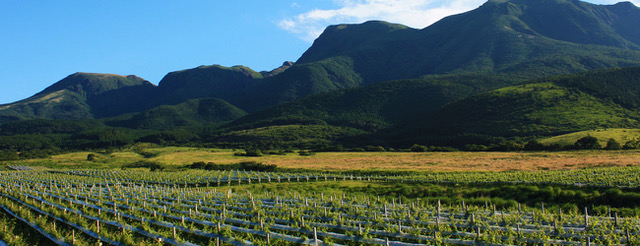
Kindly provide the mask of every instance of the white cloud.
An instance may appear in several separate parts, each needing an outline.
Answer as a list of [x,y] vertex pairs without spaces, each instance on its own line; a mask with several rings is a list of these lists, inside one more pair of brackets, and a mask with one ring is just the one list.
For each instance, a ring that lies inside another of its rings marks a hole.
[[[304,40],[310,42],[317,38],[328,25],[348,23],[359,23],[370,20],[381,20],[389,22],[403,24],[415,28],[424,28],[447,16],[464,12],[474,9],[483,4],[487,0],[334,0],[335,9],[315,9],[298,15],[294,17],[282,20],[278,23],[279,27],[297,35]],[[595,4],[612,4],[622,0],[585,0]],[[640,6],[640,0],[631,0],[636,6]]]
[[320,9],[315,9],[301,14],[294,17],[282,20],[278,23],[279,27],[297,35],[304,40],[310,42],[319,36],[326,26],[334,24],[349,23],[358,23],[370,20],[381,20],[390,22],[403,24],[415,28],[423,28],[447,16],[471,10],[481,5],[486,0],[375,0],[335,0],[334,3],[339,8],[326,10]]
[[590,2],[596,4],[614,4],[623,1],[628,1],[639,7],[640,7],[640,0],[587,0],[587,2]]

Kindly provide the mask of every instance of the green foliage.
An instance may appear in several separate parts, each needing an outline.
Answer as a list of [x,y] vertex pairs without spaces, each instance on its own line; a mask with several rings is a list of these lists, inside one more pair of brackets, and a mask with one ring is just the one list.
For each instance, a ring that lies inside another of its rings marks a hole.
[[547,138],[540,139],[540,142],[547,145],[555,144],[566,145],[572,145],[579,139],[586,136],[592,136],[598,138],[601,145],[605,146],[609,139],[613,138],[620,143],[625,143],[640,137],[640,129],[616,128],[608,128],[606,129],[596,129],[592,130],[575,132],[551,137]]
[[630,67],[628,68],[623,68],[600,70],[593,71],[582,74],[570,76],[559,76],[551,80],[559,84],[577,88],[598,97],[610,100],[629,108],[636,108],[640,106],[640,98],[636,95],[640,94],[640,67]]
[[[636,119],[640,116],[634,111],[622,107],[610,101],[597,98],[573,88],[568,88],[549,83],[538,83],[507,87],[470,97],[448,105],[409,124],[399,127],[399,130],[390,133],[391,136],[403,136],[404,142],[425,143],[440,145],[453,136],[458,135],[514,138],[521,137],[553,135],[596,128],[632,128],[639,125]],[[452,142],[457,146],[468,144],[486,144],[478,140],[461,138]],[[496,139],[488,143],[499,143],[504,141]]]
[[136,141],[141,142],[152,143],[162,145],[180,145],[193,142],[197,142],[199,140],[199,136],[194,132],[187,129],[178,128],[173,130],[160,132],[161,133],[156,133],[145,136]]
[[599,142],[597,138],[591,136],[587,136],[578,140],[574,145],[574,148],[579,149],[588,149],[586,150],[593,149],[602,149],[602,147]]
[[211,162],[207,163],[201,162],[195,162],[192,164],[186,166],[187,168],[192,169],[217,170],[235,170],[254,171],[267,172],[271,172],[275,171],[277,167],[276,165],[266,164],[258,162],[252,161],[247,161],[245,162],[241,162],[237,164],[216,164]]
[[315,152],[307,150],[302,150],[298,151],[298,154],[301,156],[312,156],[316,154]]
[[220,99],[194,99],[175,105],[167,105],[154,108],[141,113],[135,114],[128,117],[119,117],[105,120],[106,124],[112,126],[139,129],[169,130],[185,126],[194,126],[201,125],[205,123],[222,123],[237,119],[245,115],[246,112]]
[[234,153],[234,156],[240,156],[255,157],[259,157],[264,155],[260,149],[256,149],[252,148],[253,149],[245,149],[243,153],[238,152]]
[[16,151],[12,150],[0,150],[0,160],[5,161],[16,160],[20,159],[20,157],[18,153]]
[[541,143],[536,140],[532,140],[528,142],[524,145],[524,150],[528,150],[537,151],[546,149],[546,147]]
[[610,150],[618,150],[622,149],[622,145],[613,138],[610,138],[607,142],[605,149]]
[[143,135],[147,132],[123,128],[103,128],[83,132],[73,135],[68,141],[67,146],[73,149],[102,149],[118,147],[123,147],[132,144]]
[[146,161],[139,161],[137,162],[131,163],[123,165],[122,164],[122,169],[131,168],[149,168],[151,172],[152,171],[161,171],[165,169],[165,166],[161,164],[156,162]]
[[216,142],[239,148],[274,149],[293,147],[304,149],[312,149],[325,147],[337,139],[347,136],[355,136],[363,134],[364,132],[353,128],[325,125],[284,125],[280,126],[275,126],[245,130],[218,132],[213,132],[211,136],[204,141]]
[[50,134],[73,134],[84,131],[103,126],[101,123],[91,120],[50,120],[38,119],[36,120],[28,120],[11,122],[0,125],[0,135],[6,135],[37,134],[41,135]]
[[410,151],[413,152],[424,152],[428,151],[428,148],[427,147],[422,145],[414,144],[414,145],[410,147]]
[[623,149],[640,149],[640,138],[636,138],[636,139],[631,140],[625,143],[625,146],[624,144]]

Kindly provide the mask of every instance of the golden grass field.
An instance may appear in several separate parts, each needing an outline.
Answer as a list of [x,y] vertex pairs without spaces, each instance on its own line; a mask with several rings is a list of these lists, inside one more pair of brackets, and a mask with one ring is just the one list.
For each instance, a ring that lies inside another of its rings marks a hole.
[[279,168],[339,171],[357,170],[372,171],[492,171],[519,170],[553,170],[574,169],[591,167],[636,165],[640,164],[640,152],[636,150],[614,151],[578,151],[556,152],[433,152],[421,153],[391,152],[339,152],[321,153],[311,156],[300,156],[296,153],[290,153],[286,155],[269,155],[261,157],[243,157],[235,156],[232,150],[186,148],[180,147],[166,147],[164,148],[148,148],[147,152],[157,153],[157,157],[145,158],[131,151],[125,151],[106,154],[98,154],[98,161],[90,162],[85,159],[90,152],[79,152],[54,156],[46,159],[40,159],[21,161],[21,164],[55,166],[64,168],[85,167],[108,168],[117,168],[124,164],[144,160],[156,162],[169,166],[177,167],[197,162],[212,162],[218,164],[231,164],[247,161],[255,161],[267,164],[276,164]]

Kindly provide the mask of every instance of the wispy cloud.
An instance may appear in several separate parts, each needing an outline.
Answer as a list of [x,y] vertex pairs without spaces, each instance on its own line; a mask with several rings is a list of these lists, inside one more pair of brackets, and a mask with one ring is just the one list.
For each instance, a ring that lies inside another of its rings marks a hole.
[[467,11],[476,8],[486,1],[484,0],[334,0],[334,4],[338,7],[335,9],[316,9],[303,13],[291,18],[281,20],[278,24],[281,28],[297,35],[304,40],[310,42],[319,36],[326,26],[333,24],[344,23],[358,23],[370,20],[382,20],[390,22],[403,24],[415,28],[423,28],[447,16]]

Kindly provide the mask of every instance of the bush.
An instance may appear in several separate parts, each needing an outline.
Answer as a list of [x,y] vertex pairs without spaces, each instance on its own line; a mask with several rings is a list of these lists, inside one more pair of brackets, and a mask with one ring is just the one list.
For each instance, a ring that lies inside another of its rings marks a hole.
[[386,151],[384,147],[380,146],[375,146],[369,145],[365,147],[365,150],[368,152],[384,152]]
[[615,139],[611,138],[608,141],[606,147],[605,145],[605,149],[610,150],[618,150],[622,149],[622,148],[621,144],[616,141]]
[[261,150],[257,149],[245,149],[245,152],[243,153],[234,153],[235,156],[240,156],[255,157],[259,157],[263,156],[263,154]]
[[162,164],[154,162],[144,161],[140,161],[132,163],[123,165],[122,168],[122,169],[129,168],[149,168],[151,172],[152,171],[159,171],[164,170],[165,167]]
[[410,147],[410,151],[413,152],[427,152],[428,150],[428,148],[427,147],[422,145],[414,144],[414,145]]
[[602,149],[602,147],[597,138],[590,136],[586,136],[576,141],[575,145],[574,143],[574,148],[577,149],[582,149],[586,150],[595,149]]
[[488,149],[488,147],[484,145],[468,144],[464,146],[463,145],[463,150],[468,151],[487,151]]
[[301,156],[311,156],[316,154],[316,153],[311,151],[305,150],[301,150],[297,153]]
[[634,139],[627,142],[623,147],[623,149],[636,149],[640,148],[640,138],[636,139]]
[[238,164],[241,170],[254,171],[271,172],[274,171],[278,167],[275,165],[271,164],[267,164],[256,162],[242,162]]
[[537,151],[541,150],[545,150],[546,148],[546,146],[545,146],[541,143],[536,140],[532,140],[528,142],[527,142],[524,147],[524,150]]
[[234,164],[217,164],[210,162],[205,164],[204,162],[195,162],[191,165],[187,165],[186,167],[192,169],[217,170],[222,170],[226,171],[231,170],[259,171],[266,172],[271,172],[276,170],[277,166],[272,164],[266,164],[258,162],[252,161],[244,162]]

